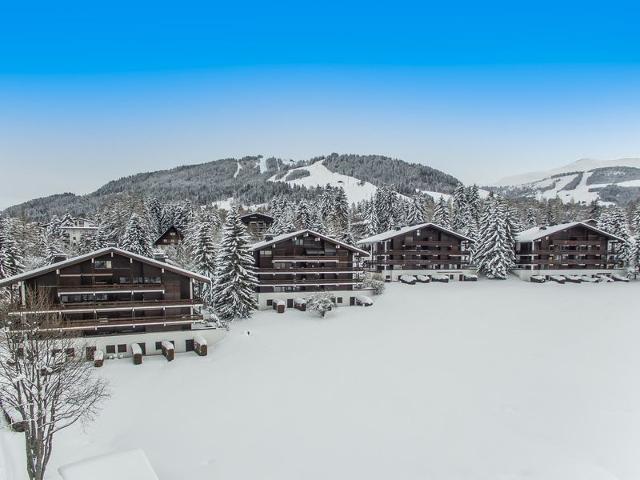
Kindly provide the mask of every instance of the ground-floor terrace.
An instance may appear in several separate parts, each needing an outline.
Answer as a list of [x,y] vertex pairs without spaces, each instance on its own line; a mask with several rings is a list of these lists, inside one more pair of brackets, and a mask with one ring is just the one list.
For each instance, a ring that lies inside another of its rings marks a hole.
[[[99,372],[109,380],[112,394],[95,422],[60,432],[56,442],[47,480],[59,480],[56,467],[96,455],[142,447],[160,478],[193,478],[319,480],[330,478],[478,480],[497,479],[558,480],[634,480],[640,477],[638,454],[640,435],[639,324],[636,313],[640,305],[640,282],[584,284],[528,283],[513,277],[504,281],[480,279],[477,283],[455,282],[410,286],[393,282],[370,308],[335,309],[323,319],[294,309],[281,316],[272,311],[257,312],[251,319],[233,323],[229,334],[205,357],[180,353],[172,363],[159,356],[148,357],[141,368],[126,360],[107,361]],[[0,431],[5,436],[0,455],[19,455],[25,449],[20,435]]]

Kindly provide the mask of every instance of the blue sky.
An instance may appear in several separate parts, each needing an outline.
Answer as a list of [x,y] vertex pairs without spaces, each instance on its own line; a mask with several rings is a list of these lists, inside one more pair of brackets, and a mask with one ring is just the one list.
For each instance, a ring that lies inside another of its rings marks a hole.
[[224,2],[112,2],[0,4],[0,165],[2,176],[13,179],[0,193],[0,208],[28,198],[63,191],[88,192],[114,177],[182,164],[257,153],[293,158],[305,158],[330,152],[379,153],[432,165],[467,181],[487,182],[508,174],[557,166],[583,157],[610,158],[640,155],[640,5],[629,2],[390,2]]

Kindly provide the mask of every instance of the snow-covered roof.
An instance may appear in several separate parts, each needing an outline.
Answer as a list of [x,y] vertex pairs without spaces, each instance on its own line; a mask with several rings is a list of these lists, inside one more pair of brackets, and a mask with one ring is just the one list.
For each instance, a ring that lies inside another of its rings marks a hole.
[[248,213],[241,216],[240,217],[241,220],[246,218],[254,216],[258,216],[266,218],[271,220],[275,219],[271,215],[261,212],[250,212],[252,213]]
[[602,230],[590,224],[583,221],[574,221],[576,222],[571,222],[548,226],[539,226],[528,229],[518,233],[515,237],[517,242],[530,242],[564,230],[578,226],[586,228],[615,240],[624,241],[623,239]]
[[304,229],[297,231],[283,234],[275,236],[268,240],[264,240],[256,243],[251,246],[253,251],[259,250],[267,246],[298,236],[305,234],[309,234],[317,236],[326,240],[342,246],[354,252],[360,253],[364,255],[368,255],[368,252],[365,251],[354,246],[319,233],[308,229]]
[[460,233],[454,231],[433,223],[422,223],[422,224],[406,226],[397,229],[393,229],[362,239],[357,242],[358,245],[362,245],[375,243],[387,240],[412,231],[425,228],[435,228],[464,240],[472,241],[472,239]]
[[0,280],[0,287],[10,285],[20,281],[51,272],[56,270],[62,268],[111,253],[118,254],[152,265],[199,280],[203,282],[209,283],[210,279],[204,276],[176,266],[169,263],[142,256],[116,247],[105,247],[85,254],[38,268],[10,277]]
[[111,480],[115,478],[138,480],[159,480],[144,452],[139,449],[113,453],[105,455],[94,457],[74,463],[62,466],[58,470],[64,480]]

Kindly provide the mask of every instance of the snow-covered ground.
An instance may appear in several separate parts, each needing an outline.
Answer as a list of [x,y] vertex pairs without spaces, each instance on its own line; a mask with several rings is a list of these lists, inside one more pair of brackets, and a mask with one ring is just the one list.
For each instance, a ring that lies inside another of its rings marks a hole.
[[344,479],[533,480],[630,480],[640,478],[640,323],[638,319],[640,282],[597,284],[533,284],[515,280],[405,285],[394,284],[368,308],[342,307],[321,320],[308,312],[259,312],[252,320],[236,323],[230,335],[205,358],[180,353],[170,364],[161,357],[146,357],[143,366],[133,366],[130,360],[109,360],[99,372],[111,380],[113,394],[99,418],[83,432],[79,427],[59,434],[48,477],[53,480],[57,466],[117,450],[143,448],[161,479],[194,478],[245,480],[251,478],[287,480]]

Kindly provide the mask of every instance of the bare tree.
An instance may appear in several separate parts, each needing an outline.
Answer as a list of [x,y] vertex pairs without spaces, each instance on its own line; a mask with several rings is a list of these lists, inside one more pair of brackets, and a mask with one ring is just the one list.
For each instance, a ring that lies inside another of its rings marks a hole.
[[99,409],[100,403],[108,397],[107,382],[93,374],[92,362],[87,362],[83,354],[86,348],[81,338],[74,338],[66,328],[66,324],[58,313],[52,312],[47,300],[35,297],[29,299],[22,315],[8,315],[7,307],[0,309],[0,404],[6,417],[11,419],[12,426],[24,432],[28,475],[31,480],[42,480],[52,451],[54,435],[59,431],[81,421],[92,420]]

